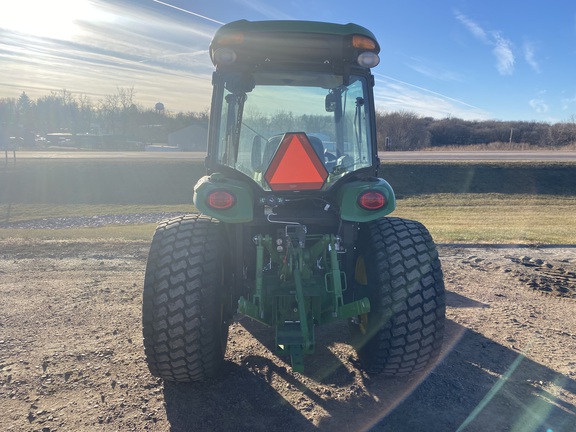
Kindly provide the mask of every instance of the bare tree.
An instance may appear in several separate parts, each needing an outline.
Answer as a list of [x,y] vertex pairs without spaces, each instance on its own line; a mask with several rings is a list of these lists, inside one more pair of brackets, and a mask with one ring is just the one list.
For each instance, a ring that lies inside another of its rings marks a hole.
[[427,126],[429,119],[419,117],[416,113],[404,111],[389,113],[377,113],[376,123],[379,148],[383,150],[388,138],[391,150],[412,150],[424,148],[430,146],[430,135],[427,130]]

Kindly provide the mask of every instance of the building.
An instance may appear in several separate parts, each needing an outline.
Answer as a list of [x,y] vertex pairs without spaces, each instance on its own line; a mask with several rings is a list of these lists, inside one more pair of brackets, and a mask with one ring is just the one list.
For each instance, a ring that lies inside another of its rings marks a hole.
[[168,135],[168,145],[171,147],[177,147],[182,151],[205,151],[207,147],[208,129],[206,125],[193,124],[177,131],[173,132]]

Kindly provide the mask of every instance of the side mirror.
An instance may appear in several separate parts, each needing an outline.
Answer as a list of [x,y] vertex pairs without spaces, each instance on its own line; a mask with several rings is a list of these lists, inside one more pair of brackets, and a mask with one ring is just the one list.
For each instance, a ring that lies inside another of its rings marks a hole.
[[334,117],[336,122],[340,121],[342,117],[342,103],[341,98],[342,92],[337,89],[335,89],[326,95],[325,102],[325,108],[326,112],[330,112],[334,113]]
[[326,95],[325,102],[325,108],[326,112],[335,112],[336,110],[339,96],[334,93],[330,93]]

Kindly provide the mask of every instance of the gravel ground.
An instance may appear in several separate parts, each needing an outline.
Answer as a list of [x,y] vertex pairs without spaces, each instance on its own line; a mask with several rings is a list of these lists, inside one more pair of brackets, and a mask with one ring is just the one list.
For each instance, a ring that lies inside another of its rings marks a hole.
[[0,223],[0,228],[9,229],[60,229],[71,228],[98,227],[108,225],[124,225],[139,224],[156,223],[162,220],[174,217],[182,213],[169,213],[165,212],[161,213],[157,213],[115,214],[74,217],[50,218],[10,223]]
[[350,347],[345,323],[317,328],[318,352],[306,359],[306,374],[293,373],[287,359],[273,354],[274,331],[240,316],[231,326],[223,375],[206,383],[183,385],[164,382],[149,375],[143,357],[140,321],[141,295],[148,242],[104,241],[37,241],[10,239],[0,241],[0,431],[86,431],[265,431],[369,431],[382,432],[415,431],[438,432],[455,431],[478,432],[490,431],[573,432],[576,428],[576,249],[478,248],[440,247],[447,290],[447,329],[442,357],[436,367],[422,375],[399,378],[369,377],[358,368],[356,355]]

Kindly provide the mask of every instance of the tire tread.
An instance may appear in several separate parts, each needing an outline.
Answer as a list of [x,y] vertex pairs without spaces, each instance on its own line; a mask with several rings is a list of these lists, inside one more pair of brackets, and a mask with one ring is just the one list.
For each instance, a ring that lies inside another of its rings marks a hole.
[[222,332],[227,336],[227,327],[221,328],[219,309],[218,252],[218,223],[207,216],[193,214],[178,217],[160,223],[155,233],[149,254],[145,276],[142,309],[142,319],[145,356],[151,373],[166,380],[183,382],[202,381],[215,375],[223,361]]
[[358,350],[362,366],[370,374],[381,374],[397,376],[405,375],[424,369],[438,357],[442,344],[445,316],[445,297],[442,270],[435,245],[427,229],[419,222],[398,218],[383,218],[366,224],[360,230],[360,247],[365,258],[369,284],[371,304],[375,306],[375,314],[369,313],[369,329],[368,334]]

